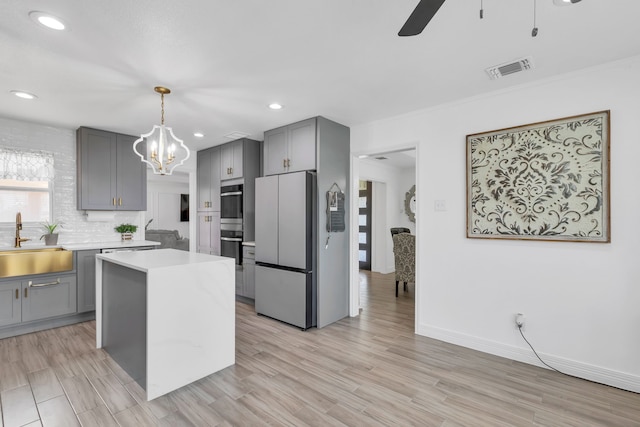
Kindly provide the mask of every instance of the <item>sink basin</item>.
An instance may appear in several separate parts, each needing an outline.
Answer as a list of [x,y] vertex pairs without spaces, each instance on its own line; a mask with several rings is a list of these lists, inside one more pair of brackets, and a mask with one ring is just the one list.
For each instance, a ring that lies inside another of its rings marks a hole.
[[51,273],[64,271],[68,271],[73,269],[72,251],[67,250],[60,248],[42,248],[40,249],[13,249],[0,251],[0,278],[14,277],[27,275]]

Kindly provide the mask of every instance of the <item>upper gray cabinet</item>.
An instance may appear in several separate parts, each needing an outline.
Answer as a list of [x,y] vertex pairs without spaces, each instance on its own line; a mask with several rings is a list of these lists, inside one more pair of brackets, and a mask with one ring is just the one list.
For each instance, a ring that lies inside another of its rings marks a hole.
[[221,147],[221,156],[220,179],[223,180],[239,178],[243,178],[243,151],[244,139],[240,139],[223,145]]
[[220,172],[221,168],[220,155],[220,147],[215,147],[204,150],[198,151],[197,156],[197,191],[198,211],[220,211]]
[[137,211],[146,210],[147,190],[147,177],[146,166],[134,152],[132,147],[137,137],[89,128],[82,127],[77,130],[77,166],[78,180],[77,184],[78,196],[77,208],[88,210],[118,210]]
[[265,176],[270,175],[316,169],[316,152],[317,122],[316,118],[312,118],[303,121],[264,132],[264,162],[263,167]]

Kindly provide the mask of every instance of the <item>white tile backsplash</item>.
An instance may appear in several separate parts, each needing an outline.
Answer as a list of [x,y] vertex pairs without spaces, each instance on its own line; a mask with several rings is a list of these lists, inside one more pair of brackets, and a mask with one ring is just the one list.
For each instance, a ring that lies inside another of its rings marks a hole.
[[[134,239],[144,240],[144,212],[135,212],[129,211],[123,212],[115,211],[114,221],[100,222],[87,222],[86,211],[76,209],[77,196],[76,191],[76,134],[75,129],[65,129],[0,117],[0,146],[48,151],[54,153],[54,163],[55,173],[53,203],[53,221],[62,221],[64,225],[60,231],[59,243],[77,243],[118,240],[121,236],[112,229],[120,223],[131,223],[139,226],[138,232],[134,234]],[[15,224],[6,224],[0,224],[0,247],[13,245],[15,234]],[[20,236],[32,239],[31,243],[37,241],[43,233],[40,226],[25,225]]]

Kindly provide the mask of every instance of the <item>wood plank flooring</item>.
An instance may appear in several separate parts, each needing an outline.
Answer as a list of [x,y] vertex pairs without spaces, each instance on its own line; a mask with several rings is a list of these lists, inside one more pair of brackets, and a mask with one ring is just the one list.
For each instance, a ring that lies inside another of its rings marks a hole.
[[237,302],[236,365],[150,402],[144,402],[142,389],[102,350],[95,349],[95,321],[0,340],[0,427],[31,426],[136,426],[440,426],[444,427],[467,426],[640,426],[640,395],[569,377],[550,371],[414,335],[414,301],[413,286],[396,299],[393,276],[362,272],[360,276],[363,311],[358,318],[347,318],[320,330],[301,331],[268,318],[256,316],[252,306]]

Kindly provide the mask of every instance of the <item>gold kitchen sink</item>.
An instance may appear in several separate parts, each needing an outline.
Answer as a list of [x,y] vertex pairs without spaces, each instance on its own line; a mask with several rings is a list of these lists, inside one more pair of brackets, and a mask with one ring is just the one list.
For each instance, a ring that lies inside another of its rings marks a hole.
[[67,250],[60,248],[43,248],[41,249],[29,249],[0,251],[0,278],[12,277],[36,274],[55,273],[55,272],[68,271],[73,269],[72,251]]

